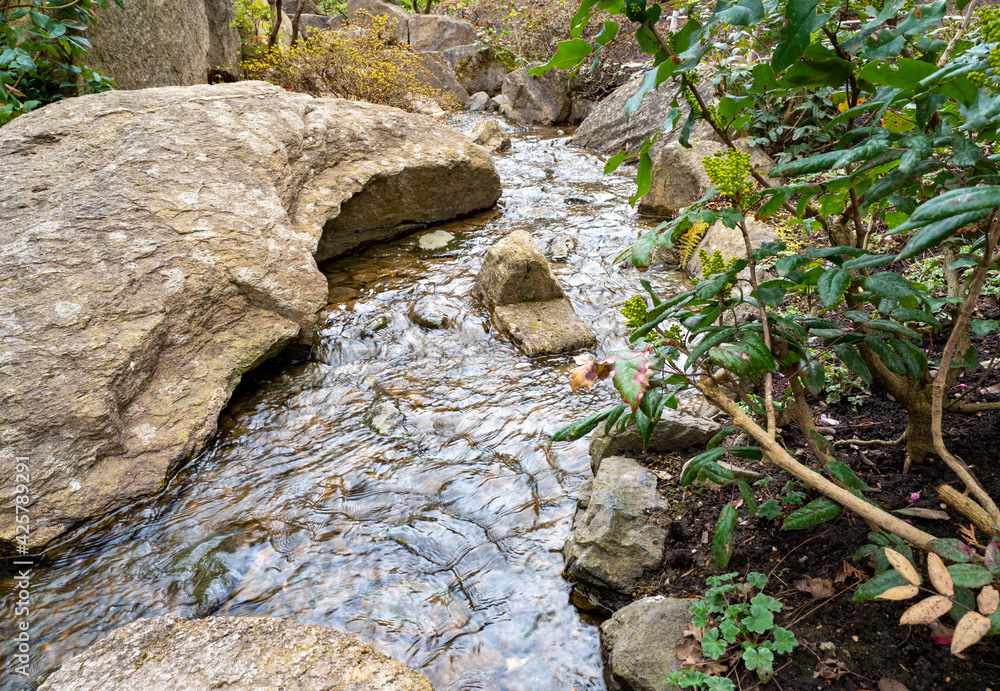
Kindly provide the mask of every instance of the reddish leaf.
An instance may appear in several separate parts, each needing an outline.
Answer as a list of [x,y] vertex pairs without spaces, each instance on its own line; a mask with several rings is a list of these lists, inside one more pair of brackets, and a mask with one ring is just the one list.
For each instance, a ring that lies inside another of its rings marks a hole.
[[984,565],[994,574],[1000,575],[1000,540],[992,539],[987,547],[985,554],[985,558]]
[[648,350],[639,352],[618,351],[602,362],[607,363],[613,363],[614,370],[613,379],[615,387],[621,394],[624,401],[630,405],[633,411],[637,410],[649,384],[649,378],[652,372],[652,366]]

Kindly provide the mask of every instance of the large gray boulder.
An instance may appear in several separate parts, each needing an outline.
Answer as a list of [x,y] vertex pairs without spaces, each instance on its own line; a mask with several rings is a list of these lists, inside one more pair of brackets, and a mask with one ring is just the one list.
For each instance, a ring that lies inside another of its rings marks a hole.
[[211,617],[194,621],[168,615],[138,620],[119,629],[66,663],[40,686],[40,691],[179,691],[291,689],[298,691],[332,691],[339,688],[355,691],[434,691],[428,678],[391,659],[349,635],[326,626],[299,625],[276,618],[240,617]]
[[[0,282],[0,447],[0,500],[12,501],[16,458],[27,458],[32,482],[32,550],[46,544],[76,524],[160,489],[166,477],[215,433],[218,415],[243,375],[297,337],[310,338],[327,299],[327,284],[316,263],[321,260],[432,223],[490,208],[502,191],[490,154],[458,132],[395,108],[296,94],[260,81],[230,84],[110,92],[55,102],[0,128],[0,219],[0,276],[17,278]],[[0,513],[0,542],[8,549],[15,536],[14,512]]]
[[596,345],[596,340],[592,332],[577,316],[539,247],[527,231],[515,231],[496,243],[486,252],[480,272],[477,277],[475,291],[491,313],[495,324],[504,332],[529,356],[564,352]]
[[569,82],[566,74],[558,70],[552,70],[543,76],[528,75],[528,70],[541,63],[533,63],[509,73],[504,79],[502,87],[502,95],[508,103],[506,113],[515,123],[523,125],[551,125],[564,122],[569,118],[571,111],[571,101],[569,93]]
[[345,25],[346,19],[343,15],[337,14],[328,16],[320,14],[302,14],[299,18],[299,27],[300,35],[306,36],[310,31],[334,31],[340,29]]
[[138,89],[150,87],[206,83],[209,68],[237,72],[240,53],[240,38],[237,30],[230,25],[233,20],[232,0],[128,0],[121,9],[113,2],[105,9],[93,8],[99,21],[87,29],[86,37],[92,44],[86,59],[87,65],[114,79],[118,89]]
[[435,92],[434,100],[442,107],[452,109],[458,109],[465,105],[469,99],[469,93],[456,78],[452,69],[438,52],[421,52],[417,54],[424,72],[416,74],[418,80]]
[[471,23],[445,15],[422,15],[417,14],[409,16],[409,37],[412,48],[416,51],[443,51],[448,49],[475,43],[477,39],[475,27]]
[[447,49],[442,52],[442,56],[452,68],[458,80],[470,93],[483,92],[493,96],[500,93],[504,79],[508,72],[506,65],[501,61],[495,58],[492,48],[479,45],[464,45]]
[[615,456],[604,459],[593,481],[590,497],[581,497],[582,514],[578,513],[564,547],[565,575],[569,580],[629,594],[645,572],[659,567],[663,559],[668,527],[667,521],[654,519],[651,512],[666,512],[668,505],[657,489],[657,477],[632,459]]
[[640,599],[619,610],[600,626],[602,655],[605,661],[605,679],[610,691],[675,691],[676,687],[663,682],[669,675],[682,669],[681,662],[675,653],[675,648],[684,641],[684,632],[691,620],[690,608],[694,600],[657,596]]
[[358,21],[357,12],[362,11],[375,17],[388,16],[393,27],[393,42],[403,45],[410,43],[409,28],[410,13],[397,4],[375,0],[347,0],[346,7],[347,17],[352,23]]
[[[623,148],[630,153],[636,151],[645,139],[649,139],[663,128],[665,119],[673,107],[671,103],[677,90],[666,83],[660,89],[647,93],[639,109],[627,118],[624,109],[629,99],[638,91],[642,80],[636,79],[618,87],[612,95],[599,102],[583,120],[571,139],[573,144],[608,154],[618,154]],[[682,116],[674,130],[660,138],[660,142],[675,141],[678,137],[681,126],[690,111],[683,99],[679,99]],[[691,139],[706,139],[714,136],[708,126],[699,122],[694,129]]]
[[[721,429],[721,424],[702,417],[683,415],[673,415],[665,414],[657,423],[651,432],[647,447],[648,452],[667,453],[684,450],[693,446],[705,446]],[[630,451],[643,451],[643,441],[634,422],[620,429],[616,426],[610,432],[605,433],[605,425],[599,425],[592,434],[589,445],[592,471],[596,474],[603,459]]]
[[[651,150],[652,165],[650,190],[639,202],[638,211],[642,214],[661,216],[675,216],[680,209],[693,203],[702,197],[712,184],[704,168],[703,159],[726,152],[729,147],[715,140],[690,140],[691,148],[682,146],[678,141],[658,142]],[[765,173],[775,166],[774,161],[758,147],[750,147],[747,138],[733,143],[741,150],[751,154],[751,163],[755,170]]]
[[[718,251],[723,259],[727,262],[735,257],[746,257],[746,245],[741,230],[737,228],[728,228],[719,220],[708,228],[685,267],[692,276],[701,278],[703,273],[700,254],[703,249],[709,257]],[[767,242],[776,242],[780,239],[775,228],[763,222],[748,218],[745,222],[752,248],[756,248]],[[745,269],[745,273],[749,277],[749,269]]]

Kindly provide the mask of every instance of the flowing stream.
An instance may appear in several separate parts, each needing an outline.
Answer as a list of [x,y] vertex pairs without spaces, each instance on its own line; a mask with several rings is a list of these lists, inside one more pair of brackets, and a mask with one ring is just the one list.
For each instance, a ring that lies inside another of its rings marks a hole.
[[[329,319],[308,363],[265,367],[242,384],[220,422],[220,433],[208,448],[179,471],[164,491],[84,528],[49,552],[50,564],[35,571],[34,668],[40,674],[135,618],[171,613],[187,616],[274,616],[345,629],[429,676],[439,691],[482,689],[565,690],[604,689],[597,628],[571,607],[560,549],[570,528],[578,486],[591,476],[586,442],[552,443],[549,435],[563,425],[607,405],[615,396],[605,382],[590,394],[573,397],[567,385],[572,356],[528,359],[491,328],[487,313],[470,295],[483,253],[494,242],[515,229],[528,229],[545,251],[557,240],[574,246],[566,262],[552,265],[579,315],[594,328],[603,353],[625,344],[626,329],[618,307],[641,289],[637,272],[613,260],[647,226],[626,204],[635,184],[630,175],[602,175],[603,160],[575,147],[556,129],[516,132],[512,150],[495,157],[505,190],[496,210],[438,227],[456,236],[444,249],[423,250],[417,242],[429,229],[325,265],[331,288]],[[665,294],[679,289],[681,278],[664,269],[644,275]],[[4,612],[13,612],[12,578],[2,582]],[[0,690],[22,688],[8,666]],[[456,126],[470,129],[475,117],[463,116]]]

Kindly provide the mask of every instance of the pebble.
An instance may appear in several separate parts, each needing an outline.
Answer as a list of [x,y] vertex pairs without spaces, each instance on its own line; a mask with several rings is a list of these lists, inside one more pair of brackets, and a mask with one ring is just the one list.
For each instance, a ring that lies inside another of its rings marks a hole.
[[432,233],[426,234],[420,237],[418,242],[421,249],[428,250],[434,250],[444,248],[454,239],[454,235],[446,231],[439,230]]

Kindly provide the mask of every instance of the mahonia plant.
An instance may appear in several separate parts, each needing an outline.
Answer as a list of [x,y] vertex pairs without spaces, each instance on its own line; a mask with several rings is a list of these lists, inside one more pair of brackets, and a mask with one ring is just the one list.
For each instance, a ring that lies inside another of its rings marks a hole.
[[645,300],[640,296],[634,296],[625,301],[620,311],[627,321],[626,326],[631,329],[635,329],[645,323],[647,312],[647,305]]

